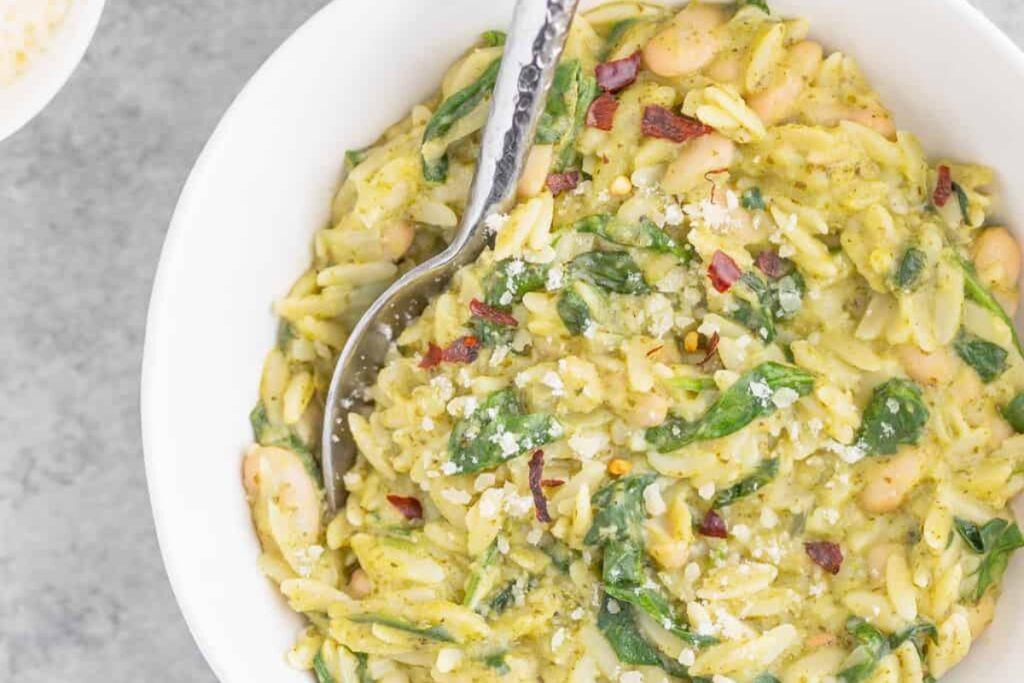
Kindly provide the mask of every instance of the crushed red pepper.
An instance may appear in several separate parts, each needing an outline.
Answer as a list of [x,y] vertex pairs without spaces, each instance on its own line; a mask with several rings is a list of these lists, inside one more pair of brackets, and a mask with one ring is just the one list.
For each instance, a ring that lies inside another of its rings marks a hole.
[[841,549],[839,545],[833,542],[823,541],[816,541],[804,543],[806,553],[814,563],[833,575],[838,575],[844,558]]
[[742,271],[732,258],[720,250],[717,250],[714,254],[708,269],[708,276],[715,290],[721,293],[727,292],[742,275]]
[[595,71],[596,78],[599,86],[606,91],[612,93],[618,92],[635,82],[641,66],[641,54],[639,50],[625,58],[603,63],[597,65]]
[[419,500],[414,497],[401,496],[394,494],[389,494],[385,497],[392,506],[394,506],[408,521],[422,519],[423,515],[422,505]]
[[592,102],[588,110],[586,118],[586,126],[606,131],[610,131],[613,127],[614,117],[619,105],[618,100],[610,94],[604,92]]
[[644,110],[641,124],[642,132],[645,136],[666,139],[679,143],[711,133],[714,129],[693,118],[676,114],[666,108],[656,105],[648,105]]
[[512,327],[518,326],[517,319],[508,313],[474,298],[470,303],[470,310],[472,315],[501,325]]
[[547,506],[547,501],[542,489],[542,482],[544,462],[544,454],[543,450],[538,450],[534,452],[529,461],[529,486],[532,494],[537,520],[544,523],[552,522]]

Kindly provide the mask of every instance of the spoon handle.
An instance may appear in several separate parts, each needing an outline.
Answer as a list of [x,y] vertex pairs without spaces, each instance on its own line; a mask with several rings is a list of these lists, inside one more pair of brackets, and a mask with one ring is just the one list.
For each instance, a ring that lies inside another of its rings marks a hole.
[[579,0],[519,0],[516,6],[494,91],[487,125],[484,131],[476,172],[459,230],[446,252],[458,266],[473,262],[486,245],[489,236],[483,222],[492,212],[504,210],[511,203],[546,100],[546,96],[567,38],[571,22]]

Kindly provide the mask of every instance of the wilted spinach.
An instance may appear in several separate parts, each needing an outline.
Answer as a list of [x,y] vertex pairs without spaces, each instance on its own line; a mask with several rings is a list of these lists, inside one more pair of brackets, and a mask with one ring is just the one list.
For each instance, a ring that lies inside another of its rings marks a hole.
[[773,414],[778,408],[772,397],[783,388],[795,391],[798,396],[806,396],[813,387],[815,377],[803,369],[774,362],[765,362],[746,373],[720,395],[704,415],[696,421],[690,422],[678,417],[672,416],[661,425],[647,430],[646,441],[660,452],[673,451],[691,443],[723,437],[741,430],[756,419]]
[[505,389],[490,395],[473,413],[456,424],[450,436],[448,449],[450,462],[454,464],[456,473],[470,473],[492,468],[514,458],[536,449],[562,436],[563,429],[560,423],[552,416],[542,413],[526,414],[524,408],[513,390]]
[[863,414],[862,421],[853,444],[867,455],[886,455],[895,453],[899,445],[911,445],[916,444],[929,417],[929,412],[923,400],[920,387],[909,379],[893,378],[876,387]]

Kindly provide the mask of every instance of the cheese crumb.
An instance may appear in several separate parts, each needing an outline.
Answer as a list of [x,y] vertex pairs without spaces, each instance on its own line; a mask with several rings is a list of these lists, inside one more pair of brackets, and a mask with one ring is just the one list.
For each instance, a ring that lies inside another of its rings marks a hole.
[[509,219],[509,215],[504,213],[493,213],[485,218],[484,225],[491,234],[496,234],[506,224]]
[[654,482],[643,489],[643,496],[647,512],[650,516],[655,517],[665,513],[667,506],[662,496],[660,486],[658,482]]
[[442,497],[449,502],[458,505],[464,505],[469,503],[472,497],[466,492],[459,489],[451,488],[447,488],[441,491]]
[[566,633],[564,628],[559,628],[553,635],[551,639],[551,648],[553,651],[558,649],[564,642],[566,637]]
[[710,500],[714,496],[716,489],[714,482],[706,482],[700,486],[697,491],[701,499],[706,500]]
[[543,530],[539,529],[532,529],[526,534],[526,539],[529,544],[535,546],[539,544],[543,538]]

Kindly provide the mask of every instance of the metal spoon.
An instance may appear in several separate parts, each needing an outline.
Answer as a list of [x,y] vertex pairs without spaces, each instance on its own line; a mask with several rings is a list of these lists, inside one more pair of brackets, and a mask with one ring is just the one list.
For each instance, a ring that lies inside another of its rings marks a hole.
[[518,0],[493,95],[488,122],[484,130],[476,172],[461,223],[452,243],[441,253],[408,272],[381,295],[356,325],[339,357],[328,394],[323,431],[322,462],[328,501],[334,511],[344,504],[347,494],[341,477],[354,463],[357,449],[348,425],[348,413],[370,410],[364,391],[374,383],[391,341],[426,308],[428,302],[445,288],[457,270],[475,261],[490,241],[483,221],[493,213],[505,209],[511,203],[560,56],[579,0]]

